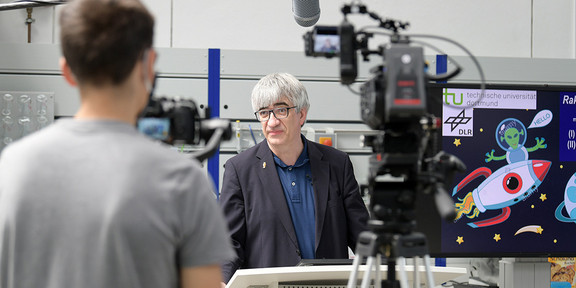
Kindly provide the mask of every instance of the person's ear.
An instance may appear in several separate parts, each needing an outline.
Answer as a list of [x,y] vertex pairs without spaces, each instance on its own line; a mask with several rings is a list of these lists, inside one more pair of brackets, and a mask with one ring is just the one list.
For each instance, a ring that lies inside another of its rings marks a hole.
[[307,115],[307,109],[301,108],[300,111],[300,117],[299,119],[301,128],[304,124],[305,124]]
[[154,68],[157,55],[155,50],[153,49],[149,49],[145,51],[143,56],[142,75],[145,84],[146,82],[148,86],[150,86],[152,82],[153,83],[155,75],[155,70]]
[[77,81],[68,64],[67,63],[66,59],[62,56],[59,61],[59,65],[62,72],[62,74],[68,84],[72,86],[76,86],[78,85]]

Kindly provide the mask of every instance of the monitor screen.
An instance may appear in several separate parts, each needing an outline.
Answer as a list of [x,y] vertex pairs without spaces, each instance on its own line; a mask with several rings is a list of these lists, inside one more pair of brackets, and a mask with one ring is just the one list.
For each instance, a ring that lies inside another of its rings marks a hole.
[[442,149],[462,160],[468,169],[463,173],[457,173],[453,182],[447,187],[457,210],[457,221],[447,222],[439,220],[432,200],[423,197],[418,202],[418,229],[427,235],[431,256],[436,257],[482,256],[507,257],[576,256],[576,121],[576,87],[566,87],[543,85],[488,85],[482,97],[479,85],[455,84],[432,84],[428,89],[428,99],[442,100],[442,104],[435,108],[434,114],[441,115],[442,125]]
[[154,139],[161,140],[167,140],[170,135],[170,118],[156,118],[146,117],[138,119],[138,131]]
[[319,55],[330,56],[339,55],[340,45],[340,36],[338,31],[338,27],[334,26],[315,26],[314,33],[314,45],[313,50],[315,55]]
[[340,40],[339,35],[337,35],[317,34],[315,39],[314,52],[318,53],[333,54],[338,54],[339,52],[340,44]]

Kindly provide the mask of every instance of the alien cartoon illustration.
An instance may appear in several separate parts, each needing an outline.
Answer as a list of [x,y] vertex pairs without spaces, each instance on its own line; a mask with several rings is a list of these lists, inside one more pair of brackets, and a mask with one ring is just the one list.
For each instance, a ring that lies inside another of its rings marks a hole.
[[487,153],[485,161],[489,162],[493,160],[497,161],[506,159],[509,164],[516,162],[528,160],[528,152],[532,152],[537,150],[546,148],[548,144],[544,144],[545,140],[544,138],[535,137],[536,145],[529,148],[524,147],[527,137],[527,130],[523,124],[518,120],[514,118],[508,118],[499,123],[495,134],[497,143],[502,149],[506,151],[505,155],[497,156],[494,155],[495,151],[493,148],[491,152]]
[[471,227],[475,228],[491,226],[501,223],[507,220],[511,212],[510,206],[528,198],[540,185],[546,176],[551,166],[551,162],[547,160],[530,160],[527,153],[546,148],[545,139],[536,137],[536,145],[529,148],[524,147],[527,136],[527,130],[521,122],[514,118],[507,118],[498,124],[495,135],[498,145],[507,152],[501,156],[494,156],[494,148],[490,153],[486,153],[485,163],[494,160],[507,160],[508,164],[494,171],[486,167],[479,167],[463,179],[453,190],[452,197],[456,196],[466,186],[474,180],[483,177],[487,178],[474,189],[462,198],[458,197],[458,201],[455,205],[457,212],[456,221],[464,215],[470,219],[476,218],[482,213],[488,210],[502,210],[499,216],[467,224]]

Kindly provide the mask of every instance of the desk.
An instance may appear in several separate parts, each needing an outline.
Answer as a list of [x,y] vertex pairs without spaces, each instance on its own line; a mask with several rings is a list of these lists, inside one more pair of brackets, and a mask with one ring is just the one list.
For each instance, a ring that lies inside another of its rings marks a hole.
[[[253,269],[241,269],[236,272],[228,283],[227,288],[245,288],[251,286],[261,288],[278,288],[283,283],[294,283],[297,282],[308,287],[314,287],[305,283],[309,282],[324,288],[323,283],[331,284],[335,282],[344,283],[345,286],[353,267],[352,265],[335,265],[333,266],[310,266],[288,267],[261,268]],[[439,267],[433,266],[431,268],[434,278],[435,286],[450,280],[467,274],[467,269],[459,267]],[[405,268],[409,284],[412,286],[414,266],[408,265]],[[382,279],[386,279],[388,265],[380,265]],[[425,266],[420,266],[419,270],[421,274],[420,281],[425,282]],[[360,265],[358,272],[359,280],[366,270],[366,265]],[[298,287],[291,284],[291,287]],[[396,266],[397,271],[398,276],[398,266]]]

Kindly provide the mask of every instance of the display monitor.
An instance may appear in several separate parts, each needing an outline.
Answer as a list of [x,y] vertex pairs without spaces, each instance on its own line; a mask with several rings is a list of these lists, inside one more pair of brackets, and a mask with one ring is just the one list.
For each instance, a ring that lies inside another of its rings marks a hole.
[[442,104],[433,109],[435,114],[440,115],[442,121],[441,146],[444,151],[458,157],[468,167],[465,172],[456,174],[453,182],[448,185],[450,195],[454,201],[458,219],[453,222],[441,221],[434,210],[434,201],[423,195],[418,201],[418,230],[427,235],[431,257],[479,256],[484,257],[517,257],[576,256],[576,87],[543,85],[488,85],[483,95],[478,84],[433,84],[428,87],[427,99],[441,100]]

